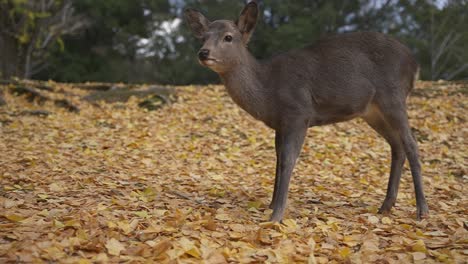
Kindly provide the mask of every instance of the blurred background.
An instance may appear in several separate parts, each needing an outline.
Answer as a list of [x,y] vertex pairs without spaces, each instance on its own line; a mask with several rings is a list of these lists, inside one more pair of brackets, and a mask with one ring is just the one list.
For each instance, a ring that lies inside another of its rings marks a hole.
[[[218,83],[218,77],[210,71],[198,65],[195,56],[200,44],[191,34],[181,18],[183,9],[188,6],[199,9],[211,20],[225,18],[235,20],[247,1],[222,0],[9,0],[0,0],[0,80],[14,77],[65,82],[83,82],[87,81],[112,82],[178,84],[199,84]],[[249,46],[254,55],[259,58],[266,58],[277,53],[308,44],[324,35],[363,30],[384,32],[395,36],[412,49],[422,67],[421,78],[425,80],[453,80],[468,79],[468,0],[350,0],[346,1],[328,0],[258,0],[262,10],[261,20]]]

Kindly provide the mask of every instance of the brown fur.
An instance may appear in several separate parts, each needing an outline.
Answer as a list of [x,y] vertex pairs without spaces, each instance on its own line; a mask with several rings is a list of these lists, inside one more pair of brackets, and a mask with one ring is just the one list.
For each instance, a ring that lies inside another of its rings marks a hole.
[[[386,35],[373,32],[350,33],[324,38],[313,44],[275,56],[269,60],[261,61],[256,60],[247,49],[247,44],[254,29],[258,14],[258,8],[256,2],[250,2],[243,10],[238,21],[218,20],[210,23],[200,12],[189,9],[185,12],[187,21],[197,37],[204,41],[202,49],[209,57],[201,57],[200,62],[219,74],[230,96],[241,108],[276,131],[277,168],[274,193],[271,206],[274,210],[272,220],[280,221],[284,214],[290,177],[300,150],[308,127],[345,121],[358,117],[362,118],[388,141],[392,149],[392,166],[387,194],[380,212],[388,212],[395,202],[403,163],[407,155],[410,162],[417,198],[418,219],[428,214],[428,210],[422,188],[417,146],[411,134],[406,111],[406,98],[412,88],[418,66],[409,49],[396,40]],[[226,40],[228,35],[232,37],[232,41]]]

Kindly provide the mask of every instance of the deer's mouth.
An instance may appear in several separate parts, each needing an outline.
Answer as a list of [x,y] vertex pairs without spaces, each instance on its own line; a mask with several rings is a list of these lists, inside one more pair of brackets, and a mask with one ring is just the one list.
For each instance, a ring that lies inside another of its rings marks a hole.
[[202,65],[209,66],[213,65],[219,62],[220,61],[214,58],[206,58],[208,59],[200,60],[199,61]]

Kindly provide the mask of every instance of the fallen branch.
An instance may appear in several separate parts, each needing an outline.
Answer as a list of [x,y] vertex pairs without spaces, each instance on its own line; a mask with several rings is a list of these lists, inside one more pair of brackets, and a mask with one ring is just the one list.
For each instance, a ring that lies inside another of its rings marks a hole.
[[67,100],[65,99],[52,99],[45,95],[40,92],[35,88],[23,86],[17,86],[13,88],[12,89],[13,93],[19,96],[22,95],[26,95],[26,99],[31,102],[32,102],[37,99],[38,103],[41,104],[48,100],[53,101],[56,106],[64,108],[69,111],[72,112],[79,112],[79,108]]
[[37,84],[36,83],[35,88],[42,90],[48,91],[50,92],[54,92],[54,89],[51,87],[47,85],[41,84]]
[[28,115],[39,116],[46,117],[50,115],[51,113],[51,112],[44,110],[26,110],[21,112],[21,115]]
[[40,90],[46,90],[44,91],[54,92],[55,89],[51,86],[46,83],[48,82],[40,81],[34,81],[15,79],[11,79],[13,80],[0,80],[0,85],[15,85],[20,86],[18,85],[24,86],[33,87]]
[[134,89],[136,90],[125,88],[118,88],[105,91],[98,91],[90,94],[82,98],[88,101],[93,102],[104,101],[109,103],[118,102],[123,102],[127,101],[132,96],[140,98],[146,97],[152,95],[157,95],[165,101],[168,104],[170,95],[174,93],[173,89],[167,87],[161,86],[151,86],[146,89]]
[[[84,100],[97,107],[100,107],[99,102],[103,101],[108,103],[123,102],[127,101],[133,96],[138,98],[142,98],[138,103],[139,107],[149,110],[156,110],[160,108],[164,105],[173,102],[175,97],[175,89],[168,87],[155,85],[149,86],[140,86],[133,84],[91,83],[62,85],[57,85],[51,82],[13,79],[11,80],[0,80],[0,88],[7,89],[12,93],[18,95],[25,95],[27,100],[31,102],[36,101],[39,105],[47,101],[52,101],[56,106],[64,108],[71,112],[80,112],[79,108],[70,101],[69,98],[74,98],[78,100]],[[91,92],[82,96],[83,92],[76,93],[72,92],[73,88],[88,90]],[[6,103],[0,92],[0,105]],[[56,97],[55,94],[62,94]]]
[[69,112],[73,112],[77,113],[79,112],[79,108],[76,106],[72,104],[68,101],[64,99],[57,99],[59,100],[54,100],[54,104],[57,106],[67,109]]
[[30,102],[32,102],[36,99],[37,99],[39,104],[43,104],[46,100],[49,100],[49,98],[33,88],[29,87],[21,86],[17,86],[12,89],[14,94],[19,95],[17,96],[26,95],[26,99]]
[[[105,91],[110,91],[108,90],[118,89],[119,85],[114,83],[84,83],[82,84],[75,84],[72,86],[83,90]],[[128,87],[126,88],[133,87],[133,86],[126,85],[123,87]]]

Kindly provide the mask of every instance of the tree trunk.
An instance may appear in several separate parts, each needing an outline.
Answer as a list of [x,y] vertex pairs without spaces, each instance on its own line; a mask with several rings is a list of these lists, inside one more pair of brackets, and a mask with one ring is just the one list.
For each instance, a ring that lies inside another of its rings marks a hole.
[[13,77],[23,77],[23,72],[20,59],[19,52],[18,47],[19,49],[19,44],[15,38],[6,34],[0,34],[0,77],[3,79],[9,79]]
[[0,106],[6,105],[6,102],[3,97],[3,90],[0,89]]

